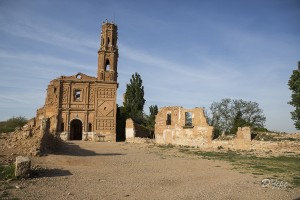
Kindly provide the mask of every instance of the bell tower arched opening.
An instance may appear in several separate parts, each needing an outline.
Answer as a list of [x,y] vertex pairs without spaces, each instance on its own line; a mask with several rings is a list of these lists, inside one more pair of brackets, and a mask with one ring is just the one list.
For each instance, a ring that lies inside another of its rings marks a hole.
[[110,71],[110,63],[108,59],[107,58],[105,65],[105,71]]

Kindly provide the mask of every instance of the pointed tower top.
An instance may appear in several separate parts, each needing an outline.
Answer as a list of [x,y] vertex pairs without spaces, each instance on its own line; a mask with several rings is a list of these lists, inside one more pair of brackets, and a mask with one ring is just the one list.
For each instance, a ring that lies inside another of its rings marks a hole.
[[117,72],[118,52],[118,48],[117,44],[118,36],[117,25],[111,23],[106,20],[106,22],[102,24],[102,29],[100,41],[101,41],[100,48],[98,52],[98,80],[106,82],[117,82]]

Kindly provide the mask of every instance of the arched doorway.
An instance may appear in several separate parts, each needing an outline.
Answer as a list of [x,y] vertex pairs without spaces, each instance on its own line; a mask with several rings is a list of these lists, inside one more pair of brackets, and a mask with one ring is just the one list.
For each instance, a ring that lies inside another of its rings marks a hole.
[[75,119],[71,121],[70,126],[70,140],[82,140],[82,123],[79,119]]

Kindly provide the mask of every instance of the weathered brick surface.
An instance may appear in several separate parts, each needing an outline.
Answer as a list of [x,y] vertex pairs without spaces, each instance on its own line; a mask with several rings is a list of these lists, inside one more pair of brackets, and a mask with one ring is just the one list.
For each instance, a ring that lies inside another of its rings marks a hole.
[[[156,143],[163,144],[188,145],[186,146],[202,146],[211,142],[213,137],[213,128],[207,124],[207,121],[202,108],[187,109],[177,106],[172,107],[164,107],[160,109],[156,117],[155,132],[155,137]],[[187,126],[186,113],[191,113],[191,124]],[[167,118],[169,114],[169,119]]]
[[71,76],[60,76],[59,78],[52,80],[48,86],[45,104],[43,107],[37,110],[37,118],[36,116],[37,125],[40,126],[41,120],[45,118],[50,118],[49,132],[59,135],[62,140],[94,140],[94,136],[102,134],[105,141],[116,141],[116,98],[118,85],[117,80],[118,46],[117,48],[117,26],[113,23],[107,22],[102,24],[101,44],[98,53],[98,64],[97,77],[93,77],[82,73],[78,73]]

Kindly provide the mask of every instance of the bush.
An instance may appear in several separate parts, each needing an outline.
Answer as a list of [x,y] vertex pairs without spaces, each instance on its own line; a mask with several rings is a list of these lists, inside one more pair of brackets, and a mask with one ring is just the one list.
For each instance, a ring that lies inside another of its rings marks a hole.
[[20,116],[16,117],[13,117],[9,119],[6,121],[0,122],[0,133],[4,133],[13,132],[17,127],[21,127],[26,124],[28,120],[24,117]]
[[258,127],[253,129],[254,131],[263,132],[269,132],[269,130],[263,127]]
[[5,180],[12,179],[16,176],[14,176],[15,167],[12,163],[11,165],[1,166],[0,167],[0,179],[1,181]]

